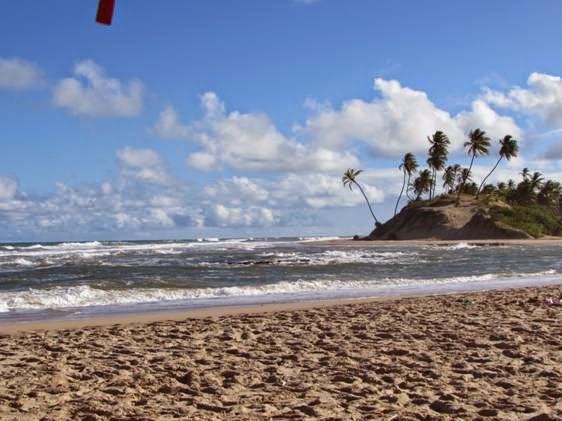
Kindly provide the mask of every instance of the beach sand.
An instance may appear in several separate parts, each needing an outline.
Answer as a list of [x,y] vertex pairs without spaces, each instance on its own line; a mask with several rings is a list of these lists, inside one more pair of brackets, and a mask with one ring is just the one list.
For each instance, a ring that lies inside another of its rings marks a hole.
[[[267,311],[238,309],[227,314],[212,313],[169,320],[121,319],[122,324],[91,326],[84,320],[72,326],[53,323],[44,325],[45,330],[30,330],[30,326],[0,332],[0,419],[88,419],[282,419],[324,418],[329,419],[466,419],[562,419],[562,306],[549,306],[545,301],[548,296],[561,297],[562,286],[468,294],[376,300],[342,305],[311,303],[271,307]],[[475,304],[463,303],[469,297]]]

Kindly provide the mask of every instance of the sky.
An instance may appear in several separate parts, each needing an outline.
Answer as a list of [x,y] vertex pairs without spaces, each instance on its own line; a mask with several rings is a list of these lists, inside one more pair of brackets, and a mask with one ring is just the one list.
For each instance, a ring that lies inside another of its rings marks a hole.
[[467,165],[469,160],[462,146],[470,129],[481,128],[492,138],[492,156],[476,160],[474,178],[479,181],[495,163],[498,140],[508,133],[520,142],[520,156],[502,165],[492,179],[516,178],[524,166],[562,182],[562,56],[558,50],[562,32],[562,5],[559,1],[313,0],[168,0],[164,2],[117,0],[113,25],[108,27],[94,23],[97,0],[39,2],[22,0],[0,5],[0,242],[270,236],[366,235],[374,225],[360,192],[343,189],[340,177],[347,168],[364,169],[359,179],[381,220],[391,217],[403,178],[397,167],[406,151],[415,153],[419,162],[426,162],[427,136],[442,129],[452,141],[449,161]]

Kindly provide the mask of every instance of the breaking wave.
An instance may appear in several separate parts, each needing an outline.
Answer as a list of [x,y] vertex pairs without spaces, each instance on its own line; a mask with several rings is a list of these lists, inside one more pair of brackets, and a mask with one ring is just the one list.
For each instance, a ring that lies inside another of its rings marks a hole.
[[86,285],[67,287],[59,286],[47,289],[31,289],[24,291],[0,292],[0,313],[20,311],[77,308],[81,307],[125,305],[147,303],[192,302],[203,299],[231,298],[284,295],[285,296],[297,296],[303,293],[312,293],[317,297],[337,297],[339,292],[348,292],[361,293],[365,296],[376,295],[377,291],[385,288],[408,287],[419,287],[422,291],[424,286],[435,285],[475,284],[496,281],[508,282],[515,279],[538,280],[545,281],[549,277],[560,281],[559,273],[553,270],[534,273],[488,274],[447,278],[421,279],[390,278],[375,280],[343,281],[339,280],[300,280],[292,282],[284,281],[272,284],[185,289],[175,288],[140,288],[121,290],[96,288]]

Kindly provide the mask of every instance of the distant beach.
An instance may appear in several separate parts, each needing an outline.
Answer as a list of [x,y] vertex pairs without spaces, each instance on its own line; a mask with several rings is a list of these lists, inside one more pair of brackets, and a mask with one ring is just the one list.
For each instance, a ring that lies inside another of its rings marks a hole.
[[330,239],[314,241],[312,244],[327,246],[341,246],[368,247],[391,246],[414,246],[418,245],[455,246],[461,245],[476,246],[562,246],[562,237],[552,237],[546,236],[546,237],[535,239],[486,239],[464,240],[443,240],[431,239],[409,240],[355,240],[351,238]]

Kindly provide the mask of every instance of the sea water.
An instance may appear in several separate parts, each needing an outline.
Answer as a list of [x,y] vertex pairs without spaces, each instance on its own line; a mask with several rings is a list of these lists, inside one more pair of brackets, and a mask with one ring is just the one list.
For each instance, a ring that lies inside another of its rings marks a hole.
[[462,243],[449,246],[427,245],[386,245],[355,247],[318,245],[312,238],[265,238],[223,239],[213,238],[179,241],[101,242],[15,244],[0,244],[0,323],[24,320],[43,320],[51,318],[82,318],[105,314],[198,308],[217,306],[298,301],[303,300],[442,293],[562,283],[562,247],[525,245],[495,246],[476,246]]

